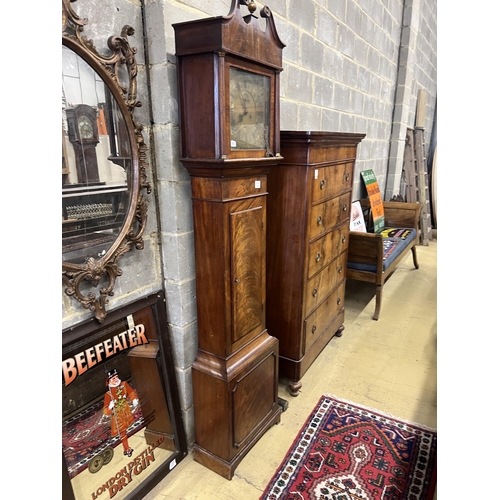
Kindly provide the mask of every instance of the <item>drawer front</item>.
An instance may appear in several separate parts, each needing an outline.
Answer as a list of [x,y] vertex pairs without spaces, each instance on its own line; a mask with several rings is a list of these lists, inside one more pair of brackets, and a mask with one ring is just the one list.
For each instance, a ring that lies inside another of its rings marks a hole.
[[309,239],[312,239],[327,231],[342,222],[348,220],[350,215],[349,212],[351,192],[349,192],[338,197],[331,199],[320,204],[316,205],[311,208],[309,223]]
[[304,301],[305,305],[305,309],[304,316],[307,317],[315,309],[318,304],[322,302],[325,298],[339,283],[345,279],[346,270],[347,252],[344,252],[338,257],[328,266],[315,276],[309,280],[306,286]]
[[344,301],[345,281],[339,287],[335,289],[319,307],[308,317],[304,321],[304,329],[303,333],[304,337],[304,354],[309,350],[316,340],[340,312],[344,306]]
[[348,164],[343,164],[321,167],[312,169],[313,180],[312,195],[311,199],[313,203],[330,197],[335,196],[344,191],[352,189],[352,181],[353,163],[346,163]]
[[348,222],[340,227],[326,234],[321,238],[310,244],[309,248],[307,264],[307,279],[309,279],[330,263],[331,261],[348,248],[348,242],[349,224]]

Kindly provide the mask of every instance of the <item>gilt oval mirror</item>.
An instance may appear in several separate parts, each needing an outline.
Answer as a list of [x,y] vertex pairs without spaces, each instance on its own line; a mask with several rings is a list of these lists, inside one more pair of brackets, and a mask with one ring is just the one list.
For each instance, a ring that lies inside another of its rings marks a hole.
[[106,254],[122,229],[130,202],[130,195],[127,181],[131,178],[131,146],[124,117],[108,87],[86,61],[67,47],[62,46],[62,127],[63,131],[62,158],[62,257],[64,262],[81,263],[88,257],[99,258]]
[[144,245],[142,237],[147,217],[147,203],[141,192],[144,188],[150,194],[152,186],[146,181],[145,168],[146,147],[142,135],[142,127],[134,122],[133,110],[142,104],[136,98],[136,85],[137,67],[134,49],[129,45],[128,38],[135,30],[125,25],[121,34],[108,39],[108,55],[102,55],[82,33],[87,20],[79,17],[72,9],[69,0],[63,0],[62,39],[62,272],[66,295],[72,296],[93,313],[99,322],[104,322],[109,295],[113,295],[114,280],[123,273],[118,266],[119,257],[133,248],[142,249]]

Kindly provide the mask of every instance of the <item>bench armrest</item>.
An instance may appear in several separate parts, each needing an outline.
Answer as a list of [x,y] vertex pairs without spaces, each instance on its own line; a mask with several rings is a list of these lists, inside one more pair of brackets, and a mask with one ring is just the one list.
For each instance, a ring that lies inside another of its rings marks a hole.
[[383,255],[384,251],[383,242],[383,238],[380,234],[366,233],[350,231],[349,236],[348,258],[348,262],[360,264],[368,264],[375,265],[377,270],[377,275],[382,275],[383,269]]

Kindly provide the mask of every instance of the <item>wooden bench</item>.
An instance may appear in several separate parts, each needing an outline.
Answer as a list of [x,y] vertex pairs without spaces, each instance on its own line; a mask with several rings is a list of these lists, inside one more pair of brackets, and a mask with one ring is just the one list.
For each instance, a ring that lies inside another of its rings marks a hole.
[[[385,218],[385,227],[413,229],[412,234],[405,239],[398,240],[391,253],[384,260],[384,239],[394,240],[372,232],[358,232],[350,231],[349,236],[348,258],[346,277],[350,279],[372,283],[376,284],[376,304],[373,319],[378,321],[380,313],[383,288],[384,284],[393,273],[399,264],[407,255],[412,250],[414,267],[419,268],[417,259],[416,246],[418,242],[418,228],[421,205],[417,203],[393,202],[383,202]],[[362,200],[361,205],[364,212],[368,212],[369,200]]]

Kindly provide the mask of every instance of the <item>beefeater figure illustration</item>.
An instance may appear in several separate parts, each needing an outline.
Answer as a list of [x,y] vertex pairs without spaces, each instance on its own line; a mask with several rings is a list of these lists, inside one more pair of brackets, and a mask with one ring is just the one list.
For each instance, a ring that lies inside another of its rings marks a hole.
[[133,388],[125,381],[121,381],[117,369],[111,369],[107,374],[107,382],[108,390],[104,397],[104,406],[103,410],[104,414],[111,416],[111,432],[112,436],[118,435],[123,446],[125,456],[132,457],[133,450],[129,445],[127,437],[127,429],[134,421],[134,417],[130,406],[130,402],[134,408],[139,404],[137,394]]

